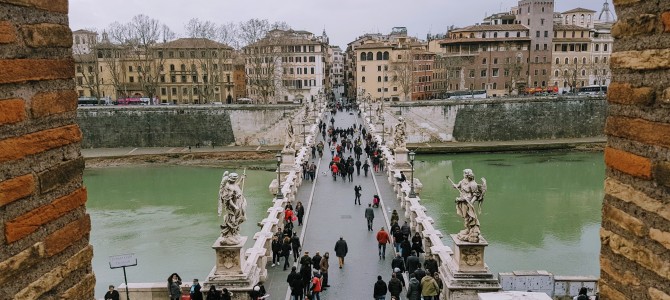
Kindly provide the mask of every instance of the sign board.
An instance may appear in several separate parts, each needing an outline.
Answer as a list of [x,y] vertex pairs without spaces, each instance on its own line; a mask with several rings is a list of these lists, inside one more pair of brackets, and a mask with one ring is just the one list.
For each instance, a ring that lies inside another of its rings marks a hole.
[[131,254],[127,254],[112,256],[109,257],[109,264],[111,269],[126,267],[131,266],[136,266],[137,264],[137,258],[136,258],[134,253],[129,253]]

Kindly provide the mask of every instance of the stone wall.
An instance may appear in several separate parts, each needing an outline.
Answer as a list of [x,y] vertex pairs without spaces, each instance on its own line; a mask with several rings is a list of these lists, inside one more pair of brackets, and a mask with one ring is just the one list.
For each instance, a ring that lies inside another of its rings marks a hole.
[[87,193],[82,183],[83,160],[80,154],[81,131],[75,121],[77,95],[74,91],[74,64],[71,51],[72,36],[68,24],[68,0],[0,0],[0,287],[0,299],[93,299],[95,280],[91,266],[92,248],[89,244],[90,218],[85,209]]
[[150,147],[179,147],[198,144],[220,146],[233,144],[240,145],[281,144],[286,121],[295,116],[301,106],[289,105],[268,105],[262,106],[240,105],[210,105],[206,106],[127,106],[81,107],[77,110],[77,121],[83,132],[82,148]]
[[487,141],[503,141],[593,137],[602,136],[608,104],[604,98],[567,97],[565,98],[523,98],[468,100],[429,101],[413,103],[400,103],[392,105],[385,115],[387,128],[396,124],[398,117],[403,116],[407,122],[408,142],[413,143],[443,141],[474,142]]
[[610,107],[605,130],[608,137],[608,145],[605,151],[605,160],[607,168],[601,237],[601,279],[599,288],[603,299],[670,299],[670,109],[670,1],[614,0],[619,20],[612,29],[615,40],[611,63],[613,82],[610,87],[608,99]]

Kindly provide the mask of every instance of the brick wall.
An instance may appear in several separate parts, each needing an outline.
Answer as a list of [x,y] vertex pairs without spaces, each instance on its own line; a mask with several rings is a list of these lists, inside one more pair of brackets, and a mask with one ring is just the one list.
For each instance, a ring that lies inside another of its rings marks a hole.
[[0,0],[0,287],[0,299],[92,299],[95,281],[91,266],[92,248],[89,244],[90,220],[85,208],[87,193],[82,184],[83,159],[80,154],[81,131],[75,121],[77,96],[74,92],[74,65],[71,52],[71,32],[68,26],[68,0]]
[[620,19],[612,30],[615,40],[611,63],[613,78],[609,93],[609,113],[605,129],[608,139],[608,144],[605,154],[607,177],[605,184],[606,194],[603,205],[603,220],[601,232],[601,274],[600,289],[603,299],[670,299],[670,1],[630,0],[613,0]]

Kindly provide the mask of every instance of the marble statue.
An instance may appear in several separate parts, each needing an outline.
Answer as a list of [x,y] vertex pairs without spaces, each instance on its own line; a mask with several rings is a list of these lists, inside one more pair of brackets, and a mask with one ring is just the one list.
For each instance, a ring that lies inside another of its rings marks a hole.
[[284,146],[283,151],[295,151],[295,136],[294,129],[292,123],[289,122],[286,131],[286,137]]
[[[478,218],[478,212],[481,213],[481,203],[483,202],[487,187],[485,178],[481,178],[482,184],[478,184],[475,180],[475,177],[471,169],[466,169],[462,172],[464,177],[459,183],[452,183],[453,187],[458,190],[460,194],[456,199],[456,206],[457,214],[464,219],[464,225],[465,229],[459,232],[457,236],[460,240],[475,243],[479,242],[481,233],[480,230],[480,224]],[[475,211],[475,205],[479,205],[479,212]]]
[[399,119],[399,123],[395,125],[394,134],[394,148],[397,149],[406,149],[406,124],[403,118],[401,116]]
[[226,171],[223,175],[219,192],[219,200],[218,215],[221,216],[225,207],[225,214],[223,218],[223,222],[220,227],[221,229],[221,245],[235,245],[240,243],[241,239],[239,232],[240,226],[246,219],[246,200],[243,194],[243,188],[245,175],[239,177],[237,173],[229,173]]

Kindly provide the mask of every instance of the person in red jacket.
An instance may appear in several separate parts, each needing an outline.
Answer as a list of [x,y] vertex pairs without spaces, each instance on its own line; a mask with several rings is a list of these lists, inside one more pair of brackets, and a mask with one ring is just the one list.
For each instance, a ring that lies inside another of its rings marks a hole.
[[312,295],[311,299],[313,300],[316,299],[320,300],[320,292],[322,291],[322,287],[321,276],[318,272],[314,272],[314,275],[311,281],[311,289]]
[[331,170],[333,177],[334,181],[336,181],[339,170],[339,167],[338,169],[337,164],[333,163],[330,168],[331,168]]
[[384,226],[378,232],[376,236],[377,242],[378,240],[378,245],[379,255],[380,259],[385,259],[385,254],[386,244],[390,244],[390,239],[389,234],[384,230]]

